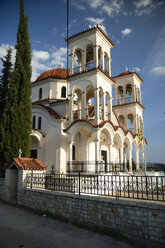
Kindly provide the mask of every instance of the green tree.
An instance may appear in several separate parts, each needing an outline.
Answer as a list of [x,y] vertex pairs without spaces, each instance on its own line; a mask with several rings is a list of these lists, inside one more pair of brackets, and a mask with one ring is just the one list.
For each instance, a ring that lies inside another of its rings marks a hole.
[[14,69],[12,77],[12,81],[10,87],[8,102],[4,112],[3,119],[4,125],[0,127],[2,129],[3,137],[3,147],[4,163],[9,162],[12,157],[18,157],[18,150],[21,148],[23,156],[28,157],[30,154],[31,138],[30,140],[31,126],[31,116],[32,112],[31,97],[30,99],[31,93],[31,47],[29,39],[28,24],[27,18],[24,11],[24,4],[23,0],[20,0],[20,14],[18,30],[17,34],[16,55]]
[[[8,126],[6,126],[7,122],[9,125],[10,121],[8,120],[6,120],[10,117],[6,115],[6,109],[9,99],[9,93],[10,87],[12,80],[12,61],[11,63],[12,50],[10,47],[8,50],[7,48],[7,53],[4,59],[2,57],[1,59],[3,63],[3,65],[2,74],[0,78],[0,167],[3,168],[3,164],[6,162],[5,158],[6,150],[10,151],[9,150],[11,149],[10,144],[11,146],[11,135],[10,135]],[[8,135],[8,138],[5,142],[5,137],[7,138]]]
[[0,78],[0,122],[2,117],[2,116],[8,100],[9,94],[9,89],[12,78],[12,65],[13,67],[11,60],[12,53],[12,49],[8,47],[6,56],[3,58],[1,58],[2,64],[3,62],[3,67]]
[[22,151],[22,155],[28,157],[30,154],[31,140],[30,136],[31,130],[31,116],[32,112],[31,97],[30,99],[31,93],[31,71],[32,73],[31,64],[31,45],[29,40],[28,23],[27,17],[24,11],[24,4],[23,0],[20,0],[20,14],[19,25],[17,34],[16,57],[13,76],[13,81],[17,89],[17,112],[13,111],[13,119],[11,127],[12,129],[12,142],[15,146],[13,147],[15,156],[17,156],[20,147]]

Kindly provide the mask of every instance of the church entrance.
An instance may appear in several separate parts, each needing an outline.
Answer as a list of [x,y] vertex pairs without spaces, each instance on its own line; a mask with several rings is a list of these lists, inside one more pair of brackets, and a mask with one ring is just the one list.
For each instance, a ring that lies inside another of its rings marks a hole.
[[103,150],[101,150],[101,155],[102,159],[104,162],[104,172],[107,172],[107,151]]

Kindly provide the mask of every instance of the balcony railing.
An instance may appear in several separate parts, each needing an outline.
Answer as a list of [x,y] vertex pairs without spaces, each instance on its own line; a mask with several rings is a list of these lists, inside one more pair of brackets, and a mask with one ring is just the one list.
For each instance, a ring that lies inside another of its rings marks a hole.
[[[83,71],[90,70],[95,68],[95,64],[93,60],[92,62],[91,62],[87,64],[86,63],[83,70],[83,66],[74,67],[73,70],[73,74],[75,74],[79,73]],[[108,72],[106,68],[103,70],[103,68],[101,64],[99,62],[98,67],[99,68],[102,70],[108,75],[109,75],[109,70]]]
[[136,99],[134,101],[133,97],[126,97],[128,98],[117,99],[117,105],[127,104],[137,102],[137,103],[141,103],[140,100]]

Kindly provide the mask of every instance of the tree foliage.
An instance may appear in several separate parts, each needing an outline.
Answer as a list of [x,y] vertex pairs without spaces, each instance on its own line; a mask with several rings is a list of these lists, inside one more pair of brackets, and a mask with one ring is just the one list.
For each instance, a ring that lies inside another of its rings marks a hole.
[[18,30],[17,34],[16,55],[14,69],[12,76],[12,80],[10,86],[8,101],[4,113],[2,132],[5,134],[3,138],[4,142],[4,158],[5,162],[9,162],[12,157],[17,157],[19,149],[21,148],[23,157],[27,157],[30,155],[31,137],[30,139],[31,127],[31,115],[32,113],[31,98],[30,99],[31,94],[31,47],[29,39],[28,25],[28,21],[24,11],[24,4],[23,0],[20,0],[20,14]]

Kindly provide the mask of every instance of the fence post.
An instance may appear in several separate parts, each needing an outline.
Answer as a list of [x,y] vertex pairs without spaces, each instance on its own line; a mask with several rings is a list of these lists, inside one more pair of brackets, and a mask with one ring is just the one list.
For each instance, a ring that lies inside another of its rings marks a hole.
[[31,188],[32,190],[33,182],[33,171],[31,171]]
[[79,196],[80,194],[80,170],[79,172]]

